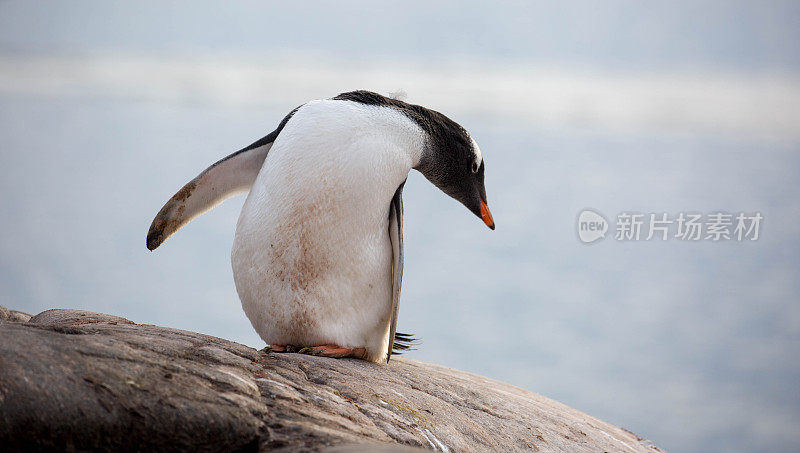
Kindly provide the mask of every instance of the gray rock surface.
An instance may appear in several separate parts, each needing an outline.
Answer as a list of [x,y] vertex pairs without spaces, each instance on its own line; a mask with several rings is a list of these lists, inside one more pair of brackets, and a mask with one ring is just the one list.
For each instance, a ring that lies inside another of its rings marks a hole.
[[63,450],[182,451],[415,451],[419,449],[459,452],[480,451],[652,452],[661,450],[634,434],[542,396],[494,380],[397,356],[386,366],[350,359],[332,359],[293,354],[269,353],[207,335],[132,322],[120,317],[74,310],[49,310],[34,316],[0,307],[0,446],[2,450]]

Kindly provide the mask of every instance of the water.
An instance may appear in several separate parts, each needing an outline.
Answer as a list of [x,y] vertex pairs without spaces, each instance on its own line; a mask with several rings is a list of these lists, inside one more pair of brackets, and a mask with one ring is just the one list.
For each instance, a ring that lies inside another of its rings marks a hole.
[[[520,14],[507,35],[491,32],[515,10],[503,7],[488,13],[474,6],[451,12],[441,34],[455,37],[429,49],[420,41],[404,41],[376,26],[372,42],[351,36],[360,20],[344,20],[348,10],[364,19],[381,13],[346,3],[336,20],[308,19],[331,32],[331,42],[321,44],[308,35],[267,41],[304,23],[291,7],[270,12],[293,18],[264,30],[206,32],[214,14],[207,4],[182,22],[180,6],[153,15],[153,4],[136,13],[91,4],[53,16],[10,2],[0,15],[0,190],[0,299],[3,305],[33,313],[53,307],[81,308],[219,336],[257,347],[263,346],[241,311],[231,275],[229,253],[242,196],[229,200],[187,226],[152,254],[144,246],[151,218],[174,192],[212,162],[270,132],[285,113],[306,100],[356,88],[408,92],[408,100],[444,111],[465,126],[479,142],[486,161],[486,188],[498,230],[490,232],[479,219],[413,172],[405,189],[406,264],[399,329],[419,334],[424,344],[408,356],[496,378],[542,394],[634,431],[671,451],[793,451],[800,445],[800,360],[800,285],[796,276],[800,259],[800,125],[796,111],[800,90],[794,41],[797,6],[736,4],[717,14],[718,4],[696,6],[707,24],[686,23],[684,11],[623,5],[636,20],[626,21],[605,10],[595,18],[542,6],[539,15]],[[619,212],[762,212],[761,239],[742,242],[618,242],[611,237],[589,246],[579,243],[575,229],[576,215],[588,207],[612,220]],[[560,37],[546,47],[527,26],[553,21]],[[98,20],[77,27],[81,11],[131,23],[113,31]],[[417,31],[419,12],[397,12],[398,30]],[[490,29],[467,33],[459,26],[469,19]],[[22,33],[31,23],[44,30],[39,34]],[[641,24],[615,31],[617,22]],[[568,33],[588,29],[587,36]]]

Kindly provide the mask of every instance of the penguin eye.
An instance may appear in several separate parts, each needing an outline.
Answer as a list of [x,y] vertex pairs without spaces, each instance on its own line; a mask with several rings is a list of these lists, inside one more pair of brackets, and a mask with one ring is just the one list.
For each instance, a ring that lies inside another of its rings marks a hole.
[[479,166],[477,162],[473,162],[472,165],[472,173],[477,173],[479,169]]

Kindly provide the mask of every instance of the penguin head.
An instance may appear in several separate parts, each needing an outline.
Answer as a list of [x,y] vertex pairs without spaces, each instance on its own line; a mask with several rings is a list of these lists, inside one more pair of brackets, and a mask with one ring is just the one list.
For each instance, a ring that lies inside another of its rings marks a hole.
[[416,168],[430,181],[441,190],[458,201],[483,220],[490,229],[494,230],[495,224],[488,207],[484,182],[485,165],[478,145],[465,129],[441,113],[426,108],[416,112],[424,117],[423,123],[428,136],[426,147]]
[[410,104],[398,99],[386,97],[374,92],[363,90],[341,93],[332,99],[351,101],[367,105],[373,105],[392,108],[402,112],[415,122],[427,136],[426,143],[419,161],[415,168],[442,191],[459,201],[471,211],[483,220],[486,225],[494,231],[495,225],[487,205],[486,193],[484,185],[484,164],[479,147],[464,128],[443,114],[418,105]]

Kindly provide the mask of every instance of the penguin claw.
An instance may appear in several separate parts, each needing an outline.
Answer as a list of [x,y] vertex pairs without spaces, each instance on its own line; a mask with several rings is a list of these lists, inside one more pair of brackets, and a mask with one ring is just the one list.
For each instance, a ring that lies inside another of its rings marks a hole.
[[304,354],[315,356],[335,358],[343,358],[350,357],[363,359],[366,355],[366,352],[364,348],[356,348],[350,349],[341,347],[337,345],[329,344],[325,345],[305,347],[296,352]]

